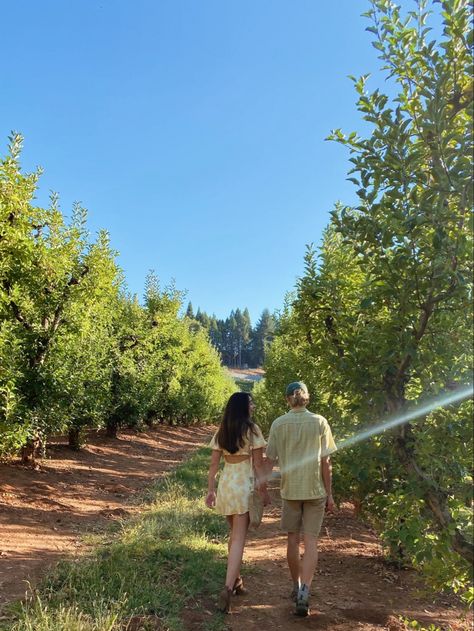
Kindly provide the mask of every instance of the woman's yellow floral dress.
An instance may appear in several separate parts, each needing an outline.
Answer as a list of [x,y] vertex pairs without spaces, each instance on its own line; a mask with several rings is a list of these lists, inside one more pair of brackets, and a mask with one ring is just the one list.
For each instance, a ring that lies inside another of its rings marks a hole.
[[[225,515],[243,514],[249,511],[249,497],[253,482],[253,473],[250,457],[248,459],[238,463],[232,463],[226,462],[219,478],[215,508],[218,513]],[[217,444],[216,437],[217,431],[209,444],[212,449],[221,451],[223,455],[232,455],[237,456],[250,455],[250,450],[265,447],[266,443],[260,428],[254,423],[252,435],[250,431],[245,438],[244,446],[233,454],[222,448]]]

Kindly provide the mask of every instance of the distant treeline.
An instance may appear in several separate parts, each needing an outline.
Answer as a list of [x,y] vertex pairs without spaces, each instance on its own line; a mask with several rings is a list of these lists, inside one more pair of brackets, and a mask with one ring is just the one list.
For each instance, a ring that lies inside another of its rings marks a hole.
[[200,324],[208,333],[212,343],[221,355],[224,365],[231,367],[258,367],[263,364],[266,350],[273,339],[276,324],[275,319],[268,309],[264,309],[256,325],[252,327],[250,316],[247,307],[242,311],[238,308],[232,311],[226,319],[219,319],[214,315],[210,316],[199,308],[195,314],[190,301],[186,311],[186,317]]

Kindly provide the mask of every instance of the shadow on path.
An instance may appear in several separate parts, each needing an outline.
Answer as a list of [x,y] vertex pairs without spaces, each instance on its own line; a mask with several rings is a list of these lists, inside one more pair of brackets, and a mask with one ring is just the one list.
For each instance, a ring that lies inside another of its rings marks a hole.
[[72,556],[85,547],[81,535],[103,529],[109,520],[118,520],[137,510],[137,501],[143,488],[182,462],[184,458],[200,444],[207,442],[215,429],[211,427],[176,427],[160,426],[155,429],[139,433],[128,431],[121,433],[118,439],[108,439],[94,431],[89,435],[87,447],[82,452],[74,452],[58,442],[51,444],[47,458],[39,462],[40,467],[36,470],[26,468],[16,463],[0,464],[0,610],[5,603],[24,596],[28,581],[35,583],[49,566],[62,558]]
[[463,631],[471,628],[462,610],[453,598],[428,596],[416,572],[409,570],[394,571],[384,563],[379,539],[372,530],[354,517],[350,505],[344,505],[335,516],[327,516],[323,525],[319,547],[319,562],[312,589],[311,614],[308,618],[298,618],[293,614],[294,606],[290,600],[291,582],[286,562],[286,535],[279,530],[280,504],[278,489],[274,488],[272,494],[274,504],[267,512],[259,530],[250,535],[245,554],[244,580],[249,591],[248,595],[232,598],[233,614],[227,617],[230,631],[251,630],[267,631],[309,629],[344,631],[401,631],[405,628],[400,618],[416,619],[428,628],[431,623],[444,630]]

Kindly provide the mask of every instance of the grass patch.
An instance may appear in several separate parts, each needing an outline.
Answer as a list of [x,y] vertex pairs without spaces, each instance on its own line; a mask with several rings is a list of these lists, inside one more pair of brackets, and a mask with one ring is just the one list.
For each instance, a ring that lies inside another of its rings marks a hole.
[[120,532],[105,534],[100,545],[91,553],[72,561],[60,562],[26,603],[16,605],[13,611],[14,619],[0,628],[10,631],[143,631],[150,629],[164,631],[200,630],[219,631],[225,628],[223,616],[213,611],[213,598],[225,581],[226,553],[226,528],[224,519],[205,508],[203,497],[205,489],[210,450],[203,447],[175,471],[146,491],[147,505],[139,516],[123,523]]
[[254,383],[256,383],[252,380],[242,379],[235,378],[234,380],[236,385],[239,390],[243,392],[247,392],[251,393],[253,391]]

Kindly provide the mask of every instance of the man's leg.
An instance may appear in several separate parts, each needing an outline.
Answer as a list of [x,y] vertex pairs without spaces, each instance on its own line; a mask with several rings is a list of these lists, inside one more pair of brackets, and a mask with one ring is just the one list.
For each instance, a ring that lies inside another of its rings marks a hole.
[[304,543],[304,552],[301,570],[301,584],[305,584],[310,588],[316,568],[318,559],[317,542],[317,537],[311,534],[304,533],[303,537]]
[[303,503],[303,518],[302,516],[304,539],[304,553],[301,571],[301,583],[296,602],[296,614],[302,616],[307,616],[309,612],[309,595],[311,585],[316,568],[318,559],[317,542],[322,523],[324,516],[325,498],[315,500],[310,500]]
[[287,560],[291,576],[294,584],[299,584],[300,574],[300,532],[288,532],[287,553]]
[[304,553],[301,565],[301,571],[300,575],[301,579],[300,584],[296,598],[296,614],[300,616],[307,616],[309,613],[309,603],[310,589],[317,563],[318,556],[317,549],[317,538],[313,534],[303,533],[304,547]]
[[293,583],[291,597],[295,598],[299,588],[300,564],[300,552],[299,548],[300,540],[300,532],[302,520],[302,503],[297,500],[289,500],[283,499],[282,508],[282,514],[281,525],[282,529],[288,533],[287,548],[287,560]]

